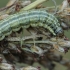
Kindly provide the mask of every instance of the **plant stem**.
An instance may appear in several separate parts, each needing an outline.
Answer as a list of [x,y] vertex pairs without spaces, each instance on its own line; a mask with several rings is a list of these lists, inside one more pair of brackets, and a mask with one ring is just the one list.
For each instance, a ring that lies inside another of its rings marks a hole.
[[48,0],[36,0],[36,1],[28,5],[19,11],[29,10],[36,7],[37,6],[42,3]]
[[[52,41],[47,40],[45,41],[35,41],[35,43],[42,43],[50,44],[53,45],[51,44],[56,44],[56,42],[52,42]],[[24,42],[27,43],[34,43],[33,41],[26,41],[28,42]]]

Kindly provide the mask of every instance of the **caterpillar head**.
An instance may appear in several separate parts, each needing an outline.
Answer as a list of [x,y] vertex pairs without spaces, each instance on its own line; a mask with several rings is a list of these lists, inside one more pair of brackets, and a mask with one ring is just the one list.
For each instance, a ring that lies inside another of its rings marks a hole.
[[57,28],[55,32],[58,37],[63,37],[64,36],[64,32],[62,28],[61,27],[57,27]]

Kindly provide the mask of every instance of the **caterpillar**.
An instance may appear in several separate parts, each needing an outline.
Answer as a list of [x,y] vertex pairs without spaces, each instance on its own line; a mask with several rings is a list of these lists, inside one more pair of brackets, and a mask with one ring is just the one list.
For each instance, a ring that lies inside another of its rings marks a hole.
[[17,31],[21,28],[28,28],[30,26],[35,27],[39,27],[37,26],[42,27],[48,29],[54,36],[63,34],[63,30],[60,25],[56,17],[49,13],[45,11],[41,10],[30,10],[32,11],[27,11],[23,12],[25,11],[19,12],[18,13],[8,16],[7,18],[0,21],[0,41],[4,39],[4,37],[9,35],[13,32],[11,31]]

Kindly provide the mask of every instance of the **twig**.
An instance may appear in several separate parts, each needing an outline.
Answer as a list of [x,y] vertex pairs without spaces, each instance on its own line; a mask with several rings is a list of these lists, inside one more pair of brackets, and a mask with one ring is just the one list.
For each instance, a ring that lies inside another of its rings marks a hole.
[[21,8],[23,8],[31,3],[31,1],[27,0],[29,1],[18,1],[11,7],[6,11],[9,12],[10,11],[11,13],[13,9],[14,12],[16,12],[20,11]]
[[[58,41],[58,45],[62,46],[63,48],[63,46],[68,47],[70,47],[70,41]],[[37,43],[49,44],[54,45],[52,44],[57,44],[57,40],[56,42],[48,40],[44,40],[46,41],[35,41],[35,43]],[[33,41],[27,41],[24,43],[34,43]]]
[[36,0],[36,1],[23,8],[19,11],[22,11],[29,10],[34,8],[40,4],[46,1],[49,1],[47,0]]
[[[44,43],[48,44],[52,44],[50,45],[54,44],[58,44],[56,42],[48,41],[50,40],[47,40],[43,41],[35,41],[35,43],[43,43],[46,44]],[[27,41],[24,43],[33,43],[33,41]]]
[[[32,2],[30,1],[21,1],[19,2],[19,0],[10,0],[6,6],[6,7],[0,9],[0,16],[1,14],[0,19],[1,20],[7,17],[8,15],[16,12],[15,8],[16,8],[17,3],[20,3],[19,5],[23,7],[24,7],[30,4]],[[19,7],[19,9],[20,9],[20,8]]]
[[54,2],[55,8],[55,12],[52,14],[56,14],[57,12],[57,5],[55,0],[51,0]]
[[33,37],[42,37],[42,35],[37,35],[33,36],[34,35],[30,36],[26,36],[21,38],[22,37],[16,37],[6,38],[7,41],[21,41],[22,38],[22,41],[29,39],[33,39]]
[[9,0],[9,1],[6,6],[7,7],[14,5],[17,1],[18,3],[18,0]]
[[10,0],[6,6],[7,7],[0,8],[0,12],[1,11],[5,10],[13,6],[16,2],[16,0],[12,0],[14,1]]
[[[11,42],[15,41],[19,42],[17,41],[21,41],[22,38],[22,41],[29,39],[33,39],[33,37],[37,38],[38,37],[43,37],[43,35],[39,35],[41,34],[37,35],[34,36],[32,34],[31,36],[27,36],[20,38],[22,37],[16,37],[6,38],[7,41],[11,41]],[[56,38],[52,38],[49,40],[37,41],[34,42],[37,43],[41,43],[46,44],[44,43],[48,44],[52,44],[50,45],[57,44],[57,42]],[[62,39],[58,39],[58,45],[62,46],[63,48],[63,46],[68,47],[70,47],[70,41],[67,41]],[[27,41],[24,43],[35,43],[32,41]]]

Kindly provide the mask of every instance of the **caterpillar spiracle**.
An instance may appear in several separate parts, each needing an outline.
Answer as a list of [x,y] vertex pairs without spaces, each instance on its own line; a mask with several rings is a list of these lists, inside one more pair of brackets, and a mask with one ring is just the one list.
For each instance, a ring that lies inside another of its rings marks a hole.
[[37,26],[42,27],[47,29],[55,36],[63,33],[63,30],[60,25],[56,17],[49,13],[45,11],[41,10],[30,10],[32,11],[28,11],[24,12],[25,11],[21,12],[8,16],[7,18],[0,21],[0,41],[4,39],[4,37],[9,35],[13,32],[11,31],[17,31],[21,28],[28,28],[30,26],[35,27],[39,27]]

